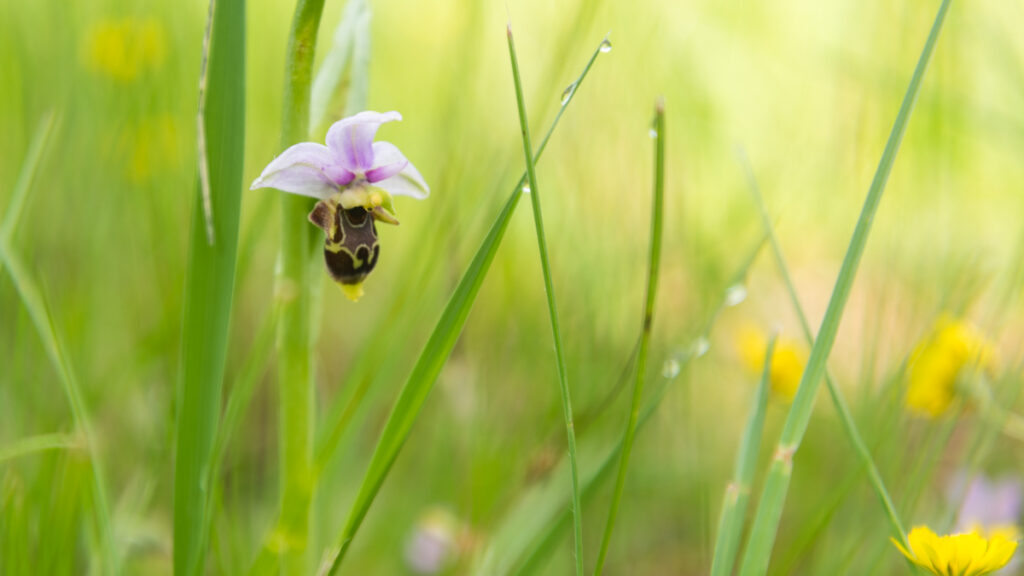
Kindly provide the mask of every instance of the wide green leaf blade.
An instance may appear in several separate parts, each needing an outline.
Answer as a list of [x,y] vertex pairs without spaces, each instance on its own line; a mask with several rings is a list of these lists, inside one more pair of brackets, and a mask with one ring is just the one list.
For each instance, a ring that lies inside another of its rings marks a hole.
[[189,251],[186,276],[181,366],[177,395],[177,414],[175,440],[174,526],[174,571],[177,576],[202,572],[205,549],[206,504],[209,492],[209,465],[219,420],[234,284],[241,195],[244,145],[245,74],[245,0],[217,0],[214,9],[209,55],[204,123],[211,209],[215,242],[208,241],[200,184],[194,193]]

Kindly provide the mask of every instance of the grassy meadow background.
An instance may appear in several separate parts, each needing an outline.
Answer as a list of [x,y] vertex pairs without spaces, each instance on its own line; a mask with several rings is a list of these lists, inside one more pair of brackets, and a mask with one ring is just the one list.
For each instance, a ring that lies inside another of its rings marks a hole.
[[[939,2],[931,0],[878,1],[590,0],[509,2],[374,0],[369,109],[400,111],[405,119],[380,129],[420,169],[433,192],[427,201],[396,200],[401,227],[381,227],[381,258],[358,305],[348,301],[317,269],[323,304],[314,311],[317,439],[343,414],[346,424],[315,491],[308,556],[310,573],[341,530],[387,415],[442,309],[525,165],[503,27],[512,18],[535,144],[558,109],[560,97],[608,30],[613,49],[598,58],[537,167],[580,443],[620,435],[630,403],[629,362],[639,334],[647,268],[653,154],[649,130],[654,98],[665,96],[667,137],[664,249],[649,368],[648,392],[669,386],[659,408],[639,432],[607,569],[610,574],[697,574],[709,569],[718,513],[758,377],[743,361],[742,334],[752,329],[802,342],[800,328],[769,250],[761,250],[744,283],[746,297],[713,314],[764,233],[741,158],[749,158],[812,325],[818,327],[863,200]],[[197,89],[207,2],[0,0],[0,213],[5,217],[34,136],[53,119],[36,175],[8,243],[41,293],[67,366],[73,371],[104,468],[116,553],[125,574],[171,574],[175,420],[189,229],[195,189]],[[1024,283],[1024,5],[1003,0],[953,3],[892,174],[829,363],[906,524],[942,524],[959,505],[947,496],[959,473],[970,466],[992,478],[1020,477],[1024,450],[983,412],[968,410],[931,421],[903,410],[904,368],[913,349],[942,314],[965,318],[992,341],[999,354],[993,394],[1016,399],[1024,324],[1021,294]],[[346,574],[414,574],[412,543],[426,531],[445,535],[450,555],[439,573],[472,574],[522,496],[544,484],[566,451],[556,367],[531,214],[520,205],[457,345],[341,569]],[[55,364],[5,266],[0,277],[0,452],[32,436],[58,434],[51,447],[0,459],[0,574],[83,574],[99,569],[91,469]],[[227,447],[209,537],[207,573],[247,574],[278,512],[277,389],[271,317],[279,232],[277,191],[244,191],[224,397],[246,373],[258,376],[253,397]],[[908,569],[889,540],[889,525],[823,391],[802,446],[772,560],[770,574],[896,574]],[[279,152],[284,53],[294,3],[252,0],[247,5],[245,188]],[[613,484],[606,472],[583,497],[586,566],[593,566]],[[527,572],[566,575],[573,564],[566,481],[558,533]],[[778,396],[769,403],[754,500],[788,407]],[[327,0],[316,54],[326,54],[345,2]]]

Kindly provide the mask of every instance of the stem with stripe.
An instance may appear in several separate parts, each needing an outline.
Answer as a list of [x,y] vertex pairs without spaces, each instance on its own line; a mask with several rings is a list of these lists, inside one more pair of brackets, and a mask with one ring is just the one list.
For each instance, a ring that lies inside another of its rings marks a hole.
[[943,0],[913,74],[871,185],[843,263],[824,318],[775,453],[763,491],[740,572],[740,576],[758,576],[766,573],[792,474],[793,458],[802,440],[812,414],[815,395],[824,374],[826,361],[833,347],[844,308],[849,298],[854,278],[862,256],[873,221],[920,89],[922,81],[950,5],[951,0]]

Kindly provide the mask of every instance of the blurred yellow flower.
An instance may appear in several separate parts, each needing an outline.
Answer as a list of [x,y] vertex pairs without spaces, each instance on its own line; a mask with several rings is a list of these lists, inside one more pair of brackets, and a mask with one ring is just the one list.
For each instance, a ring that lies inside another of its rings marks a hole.
[[123,18],[103,20],[93,24],[86,33],[86,49],[83,54],[87,66],[92,70],[120,81],[129,82],[134,81],[143,71],[157,68],[163,64],[167,50],[167,43],[163,27],[159,21],[152,19]]
[[178,119],[169,114],[140,118],[137,123],[125,127],[118,135],[117,144],[119,152],[124,155],[125,161],[123,162],[125,174],[130,181],[137,184],[145,182],[170,169],[178,169],[180,164]]
[[[786,338],[778,338],[771,361],[770,374],[770,387],[775,396],[788,402],[795,397],[806,363],[804,348],[794,341]],[[763,370],[768,339],[763,332],[751,326],[745,326],[737,334],[736,346],[743,363],[750,372],[759,375]]]
[[978,576],[996,571],[1005,566],[1011,559],[1018,544],[1002,532],[993,532],[986,539],[977,532],[939,536],[925,526],[917,526],[908,535],[910,550],[906,550],[897,540],[891,539],[898,549],[912,562],[939,576]]
[[942,316],[936,323],[929,335],[919,343],[910,358],[908,377],[908,386],[905,401],[908,411],[919,415],[934,418],[940,416],[952,405],[958,394],[958,378],[964,368],[990,368],[994,362],[994,353],[992,345],[966,323]]

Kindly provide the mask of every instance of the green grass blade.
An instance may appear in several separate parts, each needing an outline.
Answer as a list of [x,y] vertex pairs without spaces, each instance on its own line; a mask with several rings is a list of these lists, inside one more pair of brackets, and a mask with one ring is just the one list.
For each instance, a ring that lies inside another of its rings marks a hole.
[[206,516],[208,520],[203,527],[207,532],[203,539],[207,540],[214,511],[220,499],[221,491],[219,480],[229,444],[249,407],[257,385],[267,368],[268,360],[272,355],[279,308],[275,308],[264,318],[257,331],[250,348],[242,364],[242,368],[230,391],[221,424],[217,431],[209,467],[210,488],[207,500]]
[[[494,533],[490,542],[472,573],[478,576],[494,576],[528,572],[524,567],[534,555],[543,552],[551,544],[561,542],[562,531],[570,514],[571,495],[565,488],[571,482],[570,461],[563,458],[549,476],[522,494]],[[621,436],[613,440],[589,435],[580,440],[578,451],[582,464],[579,473],[581,495],[584,495],[611,471],[622,444]]]
[[731,575],[740,543],[762,435],[770,385],[771,365],[776,339],[774,334],[767,346],[762,375],[752,403],[735,465],[734,478],[725,491],[720,517],[711,570],[711,576],[727,576]]
[[[312,346],[311,315],[313,304],[313,280],[310,273],[314,231],[306,219],[312,204],[311,199],[291,194],[281,194],[281,249],[277,293],[281,307],[278,329],[279,463],[280,516],[272,540],[281,560],[282,574],[307,574],[305,562],[309,525],[309,509],[313,493],[312,466],[314,415],[314,384],[312,376]],[[324,0],[297,0],[287,51],[283,105],[281,149],[309,139],[311,80],[315,49]]]
[[97,451],[90,416],[85,405],[75,372],[64,350],[42,291],[31,277],[18,256],[12,252],[6,238],[0,237],[0,260],[5,266],[43,344],[47,354],[59,377],[69,404],[76,429],[82,436],[90,456],[92,476],[92,496],[100,542],[102,566],[106,571],[115,574],[119,572],[109,505],[106,493],[102,461]]
[[[868,446],[861,435],[846,401],[834,379],[828,370],[826,361],[824,372],[825,382],[845,433],[865,468],[869,480],[885,511],[894,535],[906,549],[910,549],[905,529]],[[763,197],[758,186],[751,167],[744,156],[743,161],[751,190],[755,198],[765,231],[768,236],[776,265],[786,287],[791,303],[799,321],[808,345],[813,347],[814,337],[808,320],[802,306],[767,210]]]
[[921,83],[952,0],[943,0],[919,59],[865,201],[821,326],[772,461],[740,572],[742,576],[764,575],[767,571],[792,472],[793,458],[802,440],[811,416],[815,395],[825,370],[825,365],[834,343],[840,322],[873,221],[920,89]]
[[582,513],[580,502],[578,471],[575,434],[567,369],[565,361],[554,289],[551,273],[535,166],[532,155],[532,146],[518,63],[511,26],[510,23],[507,28],[508,45],[512,69],[526,165],[542,271],[544,279],[558,372],[562,407],[566,430],[571,481],[576,572],[578,576],[582,576],[583,571],[582,532]]
[[[556,547],[562,533],[561,528],[568,519],[568,495],[564,488],[569,479],[567,465],[563,459],[549,478],[525,492],[504,517],[472,572],[478,576],[490,576],[510,574],[532,574],[547,552]],[[619,434],[611,441],[602,436],[589,435],[581,438],[579,453],[583,455],[580,476],[581,496],[585,496],[610,472],[622,446],[623,435]],[[689,354],[675,360],[680,364],[658,383],[640,413],[637,426],[640,430],[659,406],[672,383],[685,367],[699,356],[692,348]],[[764,244],[762,240],[751,250],[726,286],[730,287],[744,282],[750,268]],[[726,292],[723,292],[718,304],[703,324],[697,341],[707,340],[722,309],[726,307]]]
[[42,156],[51,138],[55,122],[54,114],[50,114],[39,125],[23,165],[0,229],[0,272],[6,268],[41,340],[52,365],[57,373],[70,406],[76,430],[81,436],[90,459],[92,499],[95,510],[102,566],[110,573],[119,574],[119,568],[101,458],[97,452],[89,414],[85,405],[74,370],[65,352],[53,321],[43,293],[20,259],[11,249],[10,242],[38,170]]
[[[452,295],[418,359],[389,416],[336,547],[326,552],[326,573],[336,574],[354,537],[409,434],[439,374],[459,337],[480,288],[500,245],[522,193],[522,188],[528,176],[524,173],[517,182],[502,210],[498,215]],[[565,100],[534,155],[534,162],[538,162],[564,112],[573,99],[600,52],[600,47],[595,50],[575,84],[577,88]]]
[[337,120],[329,111],[345,111],[348,116],[366,108],[369,77],[368,71],[371,24],[371,11],[367,0],[349,0],[346,4],[342,16],[334,33],[332,46],[325,56],[312,86],[310,112],[311,137],[318,141],[332,123]]
[[174,570],[176,575],[202,573],[206,546],[203,538],[208,520],[205,513],[209,487],[210,462],[219,419],[233,294],[242,185],[241,180],[244,151],[245,0],[216,0],[209,58],[204,120],[213,218],[217,237],[214,245],[208,242],[201,188],[198,184],[194,196],[185,291],[185,302],[180,379],[178,388],[175,442],[174,520]]
[[51,450],[74,449],[79,448],[80,444],[73,435],[63,434],[45,434],[19,439],[4,447],[0,447],[0,464],[13,459],[37,453]]
[[642,335],[630,414],[624,434],[623,445],[616,483],[612,497],[606,525],[594,574],[601,574],[604,566],[625,484],[629,461],[634,442],[642,399],[653,316],[654,303],[657,295],[657,285],[661,251],[663,214],[665,135],[664,102],[660,100],[656,105],[654,122],[655,138],[654,188],[652,200],[652,219],[649,262],[648,267],[649,272],[642,325]]
[[56,116],[52,111],[40,122],[34,135],[20,171],[19,176],[12,193],[0,227],[0,237],[6,242],[10,242],[21,215],[28,194],[35,179],[42,156],[51,138],[56,121]]

